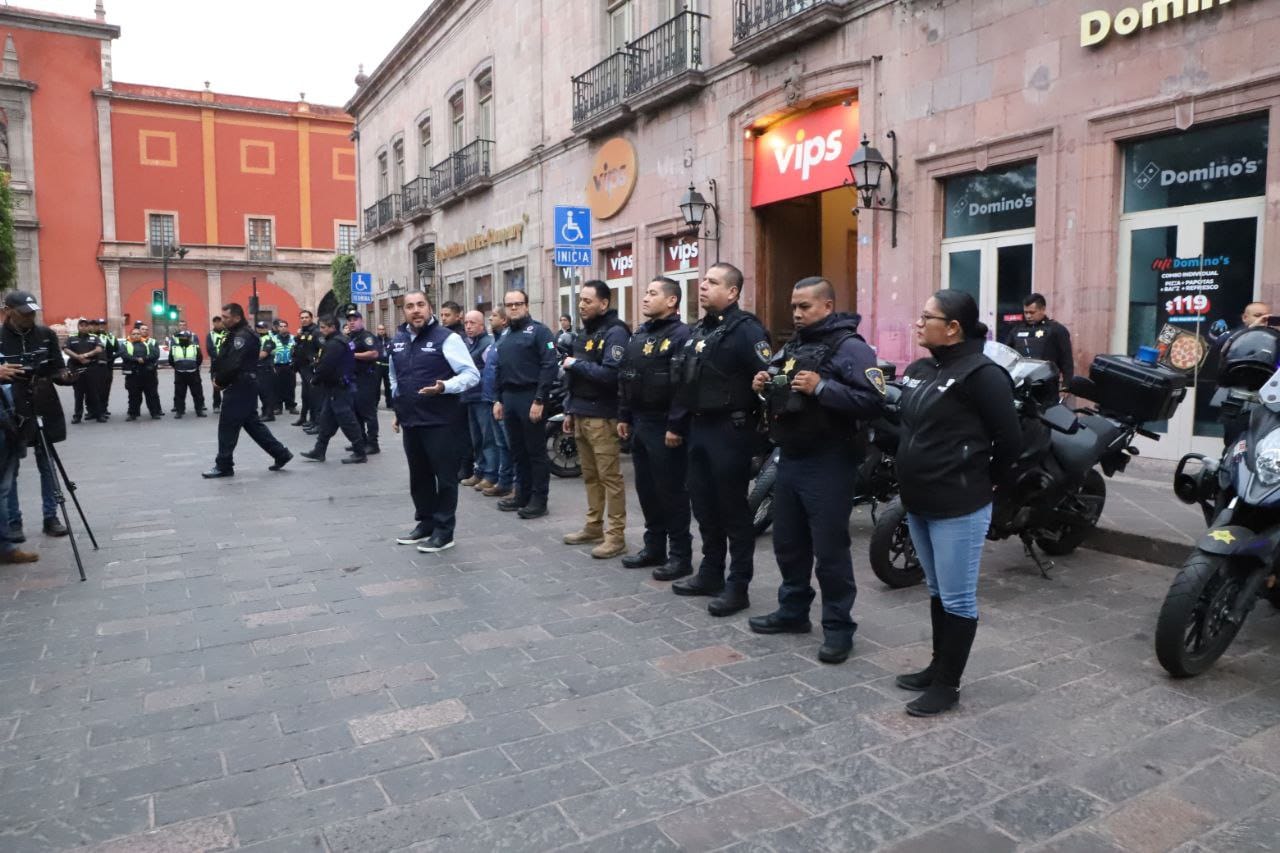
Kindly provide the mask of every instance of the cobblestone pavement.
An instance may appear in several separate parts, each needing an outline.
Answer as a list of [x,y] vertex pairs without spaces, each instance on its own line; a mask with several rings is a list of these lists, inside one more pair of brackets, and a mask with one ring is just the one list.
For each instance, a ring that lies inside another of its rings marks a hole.
[[[522,523],[471,491],[463,494],[458,548],[432,557],[390,541],[411,519],[404,464],[395,441],[367,467],[295,463],[276,475],[255,445],[242,443],[234,480],[202,482],[214,450],[213,420],[124,423],[118,385],[115,421],[76,427],[63,450],[103,549],[87,555],[89,582],[75,582],[67,541],[47,539],[28,521],[39,564],[0,570],[0,849],[14,853],[86,846],[110,851],[263,850],[299,851],[712,850],[1076,851],[1273,849],[1280,832],[1280,666],[1280,621],[1262,604],[1225,661],[1200,679],[1173,683],[1154,663],[1150,635],[1172,570],[1082,549],[1044,581],[1011,542],[990,546],[982,585],[983,618],[960,712],[930,722],[907,718],[891,674],[927,659],[927,608],[920,589],[888,592],[865,570],[865,517],[856,518],[860,624],[855,657],[834,668],[814,660],[819,637],[759,637],[746,632],[745,615],[720,621],[637,572],[558,543],[580,521],[580,482],[554,481],[552,517]],[[769,611],[777,578],[765,537],[759,545],[751,614]],[[33,465],[20,478],[27,517],[38,516]],[[295,451],[305,448],[301,433],[279,420],[273,425]],[[639,513],[632,508],[630,543],[639,544]]]

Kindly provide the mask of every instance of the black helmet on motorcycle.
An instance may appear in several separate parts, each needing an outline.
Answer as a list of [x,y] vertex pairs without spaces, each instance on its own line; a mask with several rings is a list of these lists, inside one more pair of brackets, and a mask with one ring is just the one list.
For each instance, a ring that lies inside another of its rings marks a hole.
[[1234,334],[1224,343],[1221,354],[1218,381],[1219,386],[1258,391],[1275,372],[1280,361],[1280,330],[1265,326],[1246,328]]

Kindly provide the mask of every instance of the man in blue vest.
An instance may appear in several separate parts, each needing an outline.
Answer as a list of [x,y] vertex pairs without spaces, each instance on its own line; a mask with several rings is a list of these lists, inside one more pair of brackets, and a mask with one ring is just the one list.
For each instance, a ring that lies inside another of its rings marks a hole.
[[297,414],[296,389],[296,372],[293,362],[295,338],[289,331],[287,320],[277,319],[273,321],[273,335],[276,345],[272,358],[276,384],[276,414],[282,414],[285,409],[292,414]]
[[462,393],[481,382],[479,372],[462,337],[445,327],[433,316],[430,302],[423,291],[411,291],[404,296],[403,306],[407,321],[392,340],[389,364],[395,414],[393,429],[402,434],[409,469],[411,494],[415,508],[415,529],[396,540],[401,544],[417,545],[421,552],[434,553],[453,547],[458,489],[457,474],[465,448],[459,432]]

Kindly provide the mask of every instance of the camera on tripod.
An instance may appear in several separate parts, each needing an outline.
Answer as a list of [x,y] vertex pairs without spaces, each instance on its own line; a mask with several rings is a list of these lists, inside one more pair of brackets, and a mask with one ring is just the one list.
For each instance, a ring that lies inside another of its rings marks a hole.
[[53,371],[46,369],[53,362],[46,350],[34,350],[26,352],[8,355],[0,355],[0,363],[15,365],[21,368],[23,372],[19,376],[11,377],[13,381],[29,383],[35,379],[44,376],[51,375]]

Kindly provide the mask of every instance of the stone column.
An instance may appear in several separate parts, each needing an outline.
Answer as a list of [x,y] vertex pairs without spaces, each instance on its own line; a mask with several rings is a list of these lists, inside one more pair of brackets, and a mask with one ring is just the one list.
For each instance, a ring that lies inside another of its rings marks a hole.
[[115,333],[123,334],[123,314],[120,287],[120,269],[118,261],[103,262],[106,303],[106,317],[108,325],[108,329]]
[[[223,303],[222,294],[221,269],[210,268],[206,271],[207,283],[208,318],[221,313],[221,307]],[[203,322],[208,323],[207,319]]]

